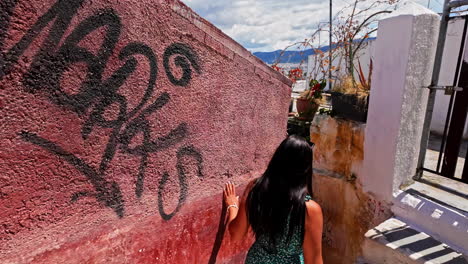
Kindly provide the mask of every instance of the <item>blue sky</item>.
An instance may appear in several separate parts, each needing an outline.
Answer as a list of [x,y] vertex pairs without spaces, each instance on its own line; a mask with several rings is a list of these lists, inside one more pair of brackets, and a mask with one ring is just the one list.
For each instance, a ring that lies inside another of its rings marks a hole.
[[[186,4],[203,17],[212,23],[252,52],[259,51],[270,51],[282,49],[291,44],[305,39],[316,29],[319,22],[328,22],[329,0],[181,0]],[[415,0],[413,1],[426,6],[430,2],[430,8],[437,12],[441,12],[441,4],[443,0]],[[334,10],[338,10],[350,4],[353,0],[333,0]],[[326,32],[323,32],[323,39],[326,39]],[[367,0],[367,2],[371,2],[375,0]]]

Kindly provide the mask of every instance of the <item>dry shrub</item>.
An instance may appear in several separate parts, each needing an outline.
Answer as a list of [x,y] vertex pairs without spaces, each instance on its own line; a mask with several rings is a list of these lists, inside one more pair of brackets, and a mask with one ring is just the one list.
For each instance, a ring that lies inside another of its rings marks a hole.
[[347,75],[340,81],[334,85],[333,90],[333,91],[338,92],[345,94],[354,94],[358,96],[356,97],[362,98],[360,97],[364,98],[369,95],[369,89],[360,82],[354,81],[352,77],[348,75]]

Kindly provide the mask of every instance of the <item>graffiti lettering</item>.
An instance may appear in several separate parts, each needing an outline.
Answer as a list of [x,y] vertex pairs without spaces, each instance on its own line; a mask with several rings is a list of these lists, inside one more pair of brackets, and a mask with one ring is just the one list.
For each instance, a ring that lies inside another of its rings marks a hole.
[[176,208],[172,213],[168,214],[164,211],[162,200],[162,195],[167,181],[169,176],[168,173],[164,173],[159,185],[158,194],[158,208],[161,215],[163,219],[168,220],[172,218],[180,209],[181,206],[184,202],[187,196],[188,192],[186,178],[186,169],[182,159],[185,157],[193,157],[197,162],[197,172],[199,177],[202,177],[202,166],[201,168],[202,161],[202,157],[199,152],[194,149],[194,148],[190,146],[188,147],[184,147],[178,150],[177,155],[177,168],[179,179],[180,190],[179,195],[179,201]]
[[[112,209],[120,217],[124,217],[124,202],[119,185],[114,181],[106,179],[106,172],[117,151],[141,158],[136,178],[135,195],[139,198],[143,195],[144,180],[149,154],[164,150],[182,142],[188,135],[188,124],[180,123],[166,135],[152,139],[148,116],[164,107],[171,100],[168,92],[162,92],[153,102],[149,102],[155,92],[156,82],[158,73],[157,58],[152,49],[144,43],[132,42],[122,48],[118,57],[124,64],[106,79],[102,76],[118,42],[122,28],[120,17],[112,8],[102,9],[80,22],[59,46],[66,30],[84,0],[59,0],[43,15],[35,23],[11,49],[0,55],[0,79],[10,73],[22,55],[49,23],[53,23],[48,34],[22,79],[23,85],[28,92],[42,94],[55,104],[75,113],[81,117],[87,115],[81,129],[81,136],[85,141],[96,128],[110,128],[109,138],[98,168],[94,168],[81,159],[66,151],[57,144],[28,131],[23,131],[19,133],[23,140],[43,148],[71,164],[88,179],[94,188],[94,192],[83,191],[73,194],[71,200],[75,201],[84,196],[94,196],[99,203]],[[172,84],[183,87],[189,84],[193,76],[192,68],[198,73],[202,72],[198,57],[192,48],[183,43],[173,43],[164,50],[163,61],[165,73]],[[161,215],[167,221],[180,209],[188,194],[188,186],[183,158],[188,156],[196,160],[198,169],[197,176],[202,177],[202,155],[192,146],[182,146],[177,152],[177,166],[180,188],[178,205],[172,213],[167,214],[163,209],[162,194],[169,175],[166,171],[162,174],[158,194],[158,208]],[[119,93],[119,89],[131,75],[137,71],[139,65],[135,55],[142,55],[149,62],[149,74],[146,87],[140,101],[134,108],[130,109],[126,97]],[[61,85],[61,80],[72,64],[86,65],[87,74],[77,93],[67,93]],[[104,38],[98,50],[94,53],[78,45],[84,39],[98,29],[105,29]],[[6,6],[0,14],[0,42],[4,39],[16,0],[7,0],[1,4]],[[117,116],[107,120],[104,114],[111,106],[118,106]],[[177,78],[170,65],[171,60],[182,72],[181,78]],[[132,141],[138,134],[143,136],[142,144],[130,147]]]
[[[163,62],[164,67],[167,75],[170,81],[175,85],[182,86],[186,86],[190,82],[191,78],[192,71],[190,66],[192,65],[198,73],[201,70],[197,62],[196,56],[191,49],[187,46],[183,44],[179,43],[174,43],[167,48],[164,53]],[[169,65],[170,59],[175,54],[179,55],[175,57],[175,64],[183,69],[183,74],[180,79],[176,79],[173,74]]]

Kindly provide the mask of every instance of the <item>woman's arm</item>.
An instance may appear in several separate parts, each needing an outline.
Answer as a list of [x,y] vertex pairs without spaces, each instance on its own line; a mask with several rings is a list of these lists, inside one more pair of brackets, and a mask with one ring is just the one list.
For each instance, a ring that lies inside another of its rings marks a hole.
[[323,217],[321,208],[319,204],[311,200],[306,203],[305,230],[303,246],[305,264],[323,264],[322,253],[322,239],[323,221]]
[[228,208],[228,220],[227,224],[229,232],[231,236],[231,240],[238,241],[240,240],[247,234],[249,226],[246,210],[246,201],[248,194],[252,188],[256,180],[252,180],[246,187],[243,194],[239,205],[239,200],[236,195],[235,186],[231,183],[227,183],[224,190],[224,199],[227,207],[230,205],[237,204],[238,208],[232,206]]

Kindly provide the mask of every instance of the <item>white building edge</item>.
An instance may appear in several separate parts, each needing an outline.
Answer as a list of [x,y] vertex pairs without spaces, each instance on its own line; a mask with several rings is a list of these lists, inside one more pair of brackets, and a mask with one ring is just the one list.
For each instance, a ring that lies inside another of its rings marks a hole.
[[[464,20],[463,17],[449,21],[448,30],[444,52],[441,71],[439,79],[439,85],[444,86],[449,86],[453,85],[460,48],[462,35],[463,35]],[[438,135],[442,135],[443,134],[446,121],[450,98],[450,96],[444,94],[444,91],[439,90],[437,92],[431,126],[431,132]],[[376,39],[368,41],[365,46],[361,49],[359,59],[363,71],[365,76],[368,76],[370,62],[371,58],[375,63],[375,47]],[[300,92],[307,88],[307,81],[298,81],[293,87],[293,92]],[[313,66],[314,57],[318,55],[309,55],[307,66],[308,71],[307,76],[310,76],[309,71]],[[468,120],[467,120],[463,137],[468,140]],[[317,76],[317,79],[328,78],[322,74]],[[409,5],[409,11],[414,11],[414,5]],[[334,60],[333,66],[338,67],[338,60]],[[345,70],[343,62],[339,69]],[[405,11],[395,12],[394,16],[404,12]],[[356,59],[354,63],[358,66],[358,60]],[[328,57],[328,52],[326,52],[326,56]],[[419,8],[417,11],[421,12]]]

